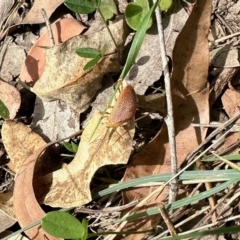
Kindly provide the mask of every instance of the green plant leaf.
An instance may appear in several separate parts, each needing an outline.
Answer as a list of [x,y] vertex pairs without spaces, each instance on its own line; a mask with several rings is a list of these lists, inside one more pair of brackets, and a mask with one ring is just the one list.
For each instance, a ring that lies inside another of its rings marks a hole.
[[64,147],[69,151],[72,152],[74,152],[72,146],[72,144],[68,142],[63,142]]
[[88,70],[94,66],[96,63],[97,65],[97,63],[102,57],[103,56],[99,55],[97,56],[90,61],[85,65],[83,69],[84,69],[84,71]]
[[76,51],[76,52],[80,57],[87,58],[94,58],[101,55],[101,53],[96,49],[88,47],[89,48],[78,48]]
[[85,233],[83,237],[82,236],[82,240],[86,240],[88,236],[88,221],[85,219],[82,220],[82,225],[85,230]]
[[101,11],[105,21],[112,18],[114,14],[117,14],[117,10],[115,2],[112,0],[101,0],[101,3],[99,9]]
[[70,142],[72,143],[67,142],[63,142],[64,147],[69,151],[75,153],[76,153],[78,149],[78,145],[72,141]]
[[78,149],[78,145],[74,142],[73,141],[71,142],[72,148],[74,153],[76,153]]
[[5,119],[9,119],[9,114],[10,114],[8,109],[4,103],[0,100],[0,115],[3,119],[7,120]]
[[75,218],[75,217],[68,213],[66,212],[54,211],[46,214],[46,216],[42,219],[41,224],[42,228],[48,233],[56,237],[68,239],[76,239],[81,238],[86,235],[85,234],[86,228],[84,228],[80,221]]
[[159,1],[159,0],[151,7],[151,8],[145,16],[140,25],[135,35],[130,49],[128,55],[126,62],[119,78],[122,79],[124,79],[127,74],[132,66],[139,52],[141,46],[144,39],[145,34],[147,30],[152,14],[158,5]]
[[102,58],[105,54],[107,49],[107,45],[105,44],[102,49],[100,55],[101,53]]
[[168,11],[172,5],[173,3],[173,1],[171,0],[161,0],[159,4],[159,6],[162,12],[163,11]]
[[84,14],[88,14],[93,12],[98,8],[100,1],[98,0],[65,0],[64,3],[69,9],[77,13]]
[[[129,26],[130,27],[135,30],[137,30],[143,19],[146,15],[149,10],[149,5],[148,0],[136,0],[132,3],[129,3],[126,8],[125,13],[125,15],[126,21]],[[148,28],[151,26],[151,17],[150,20]]]

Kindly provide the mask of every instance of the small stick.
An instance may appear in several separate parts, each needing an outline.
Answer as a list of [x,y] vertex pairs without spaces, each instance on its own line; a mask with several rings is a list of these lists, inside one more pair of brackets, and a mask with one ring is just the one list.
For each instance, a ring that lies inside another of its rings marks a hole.
[[[171,166],[171,170],[172,176],[176,175],[177,173],[177,156],[176,151],[175,130],[174,123],[173,110],[172,97],[170,81],[170,73],[169,73],[167,57],[165,44],[163,27],[162,26],[162,22],[161,11],[159,7],[157,7],[155,12],[157,23],[159,40],[160,42],[160,49],[161,55],[164,74],[164,79],[166,91],[167,108],[167,112],[168,114],[164,119],[166,123],[168,129],[168,133],[170,150]],[[170,203],[176,200],[178,186],[177,188],[177,180],[178,179],[174,178],[170,185],[169,194],[169,198],[168,202]],[[154,0],[154,4],[155,2],[157,0]]]
[[53,34],[49,19],[48,18],[45,10],[42,8],[41,11],[43,17],[46,24],[47,29],[49,36],[50,41],[50,45],[53,46],[55,45],[55,40],[54,42]]
[[166,210],[162,204],[160,204],[162,203],[158,204],[158,207],[162,217],[164,221],[168,228],[168,230],[172,236],[177,235],[176,229],[175,228],[171,221],[171,219],[170,219]]

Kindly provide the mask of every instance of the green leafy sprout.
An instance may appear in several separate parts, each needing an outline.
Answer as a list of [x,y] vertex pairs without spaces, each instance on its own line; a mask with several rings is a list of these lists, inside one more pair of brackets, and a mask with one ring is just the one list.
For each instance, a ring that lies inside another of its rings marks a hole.
[[101,51],[96,50],[98,49],[90,48],[80,48],[76,50],[76,52],[80,57],[87,58],[92,58],[92,60],[91,60],[85,65],[83,69],[86,71],[87,70],[91,68],[103,57],[106,52],[107,48],[107,45],[105,44]]
[[70,143],[68,142],[63,142],[64,147],[69,151],[73,153],[76,153],[78,150],[78,146],[75,142],[71,141]]

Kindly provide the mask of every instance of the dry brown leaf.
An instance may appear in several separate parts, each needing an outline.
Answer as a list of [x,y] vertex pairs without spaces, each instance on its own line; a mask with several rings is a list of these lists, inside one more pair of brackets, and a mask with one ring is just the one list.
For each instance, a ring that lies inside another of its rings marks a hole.
[[[235,113],[239,111],[240,101],[240,91],[237,90],[227,89],[224,93],[221,98],[224,109],[226,112],[229,118],[231,118]],[[219,150],[223,150],[222,151],[228,148],[239,140],[239,134],[238,132],[234,132],[227,135],[224,141],[224,142]],[[237,120],[237,124],[238,122],[239,124],[240,120]]]
[[8,108],[9,112],[9,118],[12,119],[15,117],[20,106],[21,101],[21,97],[19,91],[14,87],[0,79],[0,99],[5,105]]
[[25,18],[23,20],[21,23],[22,24],[35,24],[45,22],[45,21],[43,18],[41,11],[41,10],[43,7],[46,12],[48,19],[56,9],[57,7],[63,3],[63,0],[56,0],[52,1],[44,0],[35,0],[33,5],[32,7]]
[[[41,208],[38,202],[35,197],[32,184],[34,173],[34,169],[36,161],[48,145],[49,146],[53,144],[50,143],[40,148],[27,158],[16,177],[13,196],[14,198],[14,207],[16,216],[20,226],[23,228],[41,219],[45,216],[45,212]],[[26,231],[25,232],[30,239],[39,240],[45,240],[46,238],[50,240],[59,240],[59,238],[52,237],[48,234],[39,226],[35,226]]]
[[[36,83],[32,89],[39,97],[49,101],[50,100],[60,99],[65,101],[68,105],[79,112],[83,111],[87,108],[90,101],[94,96],[97,90],[101,87],[101,83],[103,75],[108,72],[119,71],[120,67],[115,46],[106,28],[105,28],[100,31],[86,36],[77,36],[70,39],[64,43],[47,50],[46,66],[42,76]],[[104,47],[107,43],[107,50],[104,57],[89,71],[84,71],[83,68],[89,60],[78,56],[75,52],[77,48],[84,47],[91,47],[100,50]],[[109,26],[109,27],[119,47],[120,53],[123,49],[125,40],[128,34],[128,29],[123,20],[121,20]]]
[[[108,121],[107,117],[101,119],[101,114],[98,110],[93,116],[83,133],[81,139],[77,154],[71,163],[59,170],[53,173],[52,176],[46,176],[38,181],[37,185],[42,184],[46,185],[46,182],[51,182],[51,186],[45,198],[44,203],[55,207],[61,207],[65,208],[83,205],[91,201],[91,195],[89,187],[92,178],[96,170],[104,165],[113,164],[126,164],[132,149],[132,140],[134,133],[134,120],[129,121],[127,125],[120,126],[115,129],[107,127]],[[93,132],[97,124],[100,120],[102,120],[93,137],[91,138]],[[41,188],[39,185],[37,189]]]
[[157,112],[161,114],[162,116],[165,115],[166,115],[166,108],[167,110],[166,103],[166,95],[162,93],[157,93],[152,95],[144,96],[138,95],[138,108],[148,112]]
[[[33,84],[41,77],[45,67],[46,61],[46,49],[41,47],[49,47],[50,45],[49,35],[47,31],[35,42],[35,43],[30,50],[21,71],[20,78],[23,82],[25,82]],[[72,37],[80,34],[85,28],[80,22],[74,19],[68,18],[64,18],[51,25],[51,27],[55,43],[56,44],[62,43]]]
[[[0,40],[7,34],[8,34],[15,30],[19,25],[24,24],[34,24],[46,22],[42,15],[41,10],[43,7],[49,19],[50,17],[57,7],[63,3],[63,0],[48,1],[46,0],[35,0],[34,2],[33,0],[33,5],[29,12],[28,12],[26,17],[22,20],[22,15],[20,18],[18,11],[20,9],[21,3],[19,2],[18,8],[15,8],[15,13],[11,14],[6,26],[7,28],[2,31],[0,31]],[[5,8],[8,7],[3,1],[0,1],[1,6],[0,11],[0,30],[2,25],[1,18],[1,8]],[[7,12],[2,14],[7,15],[9,11],[8,9],[3,9]],[[8,0],[4,1],[6,2],[11,2]],[[13,0],[12,6],[15,2]]]
[[219,68],[222,67],[239,67],[240,65],[238,58],[238,49],[231,46],[232,45],[227,44],[223,47],[217,48],[210,52],[211,64],[212,65]]
[[38,135],[31,130],[30,128],[25,125],[21,123],[16,123],[13,121],[8,120],[3,123],[1,133],[4,146],[10,158],[10,162],[9,166],[14,172],[18,172],[24,161],[32,154],[38,149],[46,144],[44,140]]
[[[239,111],[240,103],[240,91],[236,90],[227,89],[224,93],[221,98],[224,109],[229,117],[230,119],[234,114],[235,113]],[[239,124],[240,120],[237,121]]]
[[[207,85],[207,80],[209,61],[209,53],[207,37],[208,35],[210,24],[211,4],[211,0],[197,1],[191,14],[186,24],[177,39],[173,54],[173,74],[171,80],[174,95],[173,101],[176,135],[178,165],[179,167],[188,154],[200,144],[205,135],[205,130],[192,128],[191,123],[208,123],[209,119],[209,110],[208,103],[209,93]],[[170,159],[168,137],[166,124],[158,134],[140,153],[136,155],[127,170],[124,177],[124,181],[126,181],[151,174],[156,174],[170,172]],[[134,199],[140,199],[149,195],[155,188],[138,188],[125,191],[124,196],[125,203],[131,202]],[[154,215],[154,218],[150,218],[139,221],[132,224],[133,230],[142,230],[154,227],[159,221],[159,217]],[[158,203],[163,201],[167,196],[168,193],[166,189],[162,194],[149,200],[144,207],[151,207]],[[142,239],[142,234],[127,237],[127,239]]]

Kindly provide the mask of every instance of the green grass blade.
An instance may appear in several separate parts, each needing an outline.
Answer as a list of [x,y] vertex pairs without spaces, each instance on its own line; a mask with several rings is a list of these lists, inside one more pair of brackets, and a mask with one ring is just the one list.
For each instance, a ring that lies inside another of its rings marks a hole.
[[142,21],[135,35],[129,52],[128,55],[126,62],[120,76],[120,79],[124,79],[132,66],[133,65],[138,54],[141,46],[144,39],[145,34],[149,26],[149,22],[154,11],[158,5],[159,1],[156,1],[156,2],[151,8]]
[[[240,177],[239,172],[235,170],[229,169],[230,170],[225,170],[193,171],[186,171],[179,176],[179,180],[193,180],[200,179],[198,180],[205,179],[207,183],[208,178],[210,180],[220,181],[233,180],[239,179],[240,181]],[[132,187],[153,182],[165,182],[169,180],[172,177],[170,173],[164,173],[166,174],[162,174],[147,176],[131,180],[126,182],[120,183],[116,185],[103,190],[94,195],[93,196],[94,199],[116,192]]]

